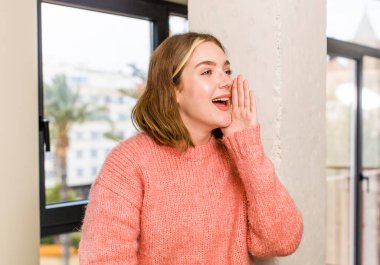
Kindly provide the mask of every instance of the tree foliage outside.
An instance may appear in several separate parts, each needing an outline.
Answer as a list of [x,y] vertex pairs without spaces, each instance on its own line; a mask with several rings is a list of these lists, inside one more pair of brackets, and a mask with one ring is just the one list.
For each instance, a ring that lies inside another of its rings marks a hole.
[[[46,203],[48,204],[74,200],[78,199],[75,190],[69,187],[67,181],[68,175],[67,160],[70,143],[69,133],[73,125],[80,124],[90,121],[97,121],[101,120],[109,122],[110,130],[104,133],[104,137],[110,140],[117,141],[121,141],[124,137],[123,133],[117,130],[109,116],[108,108],[103,106],[102,107],[83,102],[80,96],[80,88],[74,89],[69,86],[67,78],[64,74],[59,74],[54,77],[51,83],[44,83],[44,115],[49,121],[51,125],[50,130],[51,142],[54,147],[52,149],[54,153],[54,170],[57,183],[55,186],[46,189]],[[62,244],[64,248],[64,263],[68,264],[70,252],[70,246],[78,247],[80,239],[80,233],[74,233],[57,236],[49,236],[41,239],[41,244]],[[146,74],[134,64],[128,64],[131,70],[131,77],[135,77],[139,78],[141,82],[136,85],[136,88],[128,89],[119,89],[119,94],[137,99],[144,89],[146,80]]]
[[[68,187],[67,178],[67,157],[70,144],[69,137],[69,132],[74,124],[80,124],[84,122],[101,118],[106,118],[108,110],[104,107],[92,106],[81,101],[80,99],[79,88],[74,92],[68,85],[66,76],[62,74],[54,77],[51,84],[44,84],[44,102],[45,117],[48,118],[52,125],[51,129],[52,143],[54,143],[54,166],[56,177],[60,183],[47,191],[46,197],[48,203],[72,200],[76,198],[75,192]],[[64,263],[68,264],[70,252],[71,239],[69,235],[65,234],[59,237],[64,249]]]
[[67,79],[65,75],[58,75],[53,78],[52,84],[44,84],[44,97],[45,101],[44,105],[45,115],[53,125],[50,130],[51,131],[52,141],[54,144],[54,155],[55,159],[54,168],[56,173],[56,177],[60,180],[60,194],[59,201],[65,201],[69,200],[69,188],[67,182],[67,159],[68,149],[70,144],[69,139],[69,132],[73,125],[83,123],[86,121],[94,120],[102,118],[106,119],[108,110],[106,107],[91,106],[90,104],[81,102],[78,88],[74,93],[67,83]]
[[[61,194],[62,185],[60,184],[56,184],[54,187],[46,189],[46,204],[48,204],[57,203],[62,201]],[[75,190],[69,188],[68,191],[67,197],[69,201],[75,200],[77,197]]]

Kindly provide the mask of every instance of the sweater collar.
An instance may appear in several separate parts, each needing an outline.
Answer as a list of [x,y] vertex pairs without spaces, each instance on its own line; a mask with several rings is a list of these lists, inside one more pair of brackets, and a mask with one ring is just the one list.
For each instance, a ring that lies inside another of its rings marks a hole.
[[173,147],[166,145],[161,145],[156,142],[149,136],[145,134],[145,136],[151,139],[155,149],[158,151],[164,151],[168,155],[179,159],[194,160],[202,160],[213,155],[213,154],[217,153],[220,148],[222,144],[221,140],[217,139],[213,136],[210,139],[206,144],[199,145],[194,147],[189,147],[186,151],[182,151]]

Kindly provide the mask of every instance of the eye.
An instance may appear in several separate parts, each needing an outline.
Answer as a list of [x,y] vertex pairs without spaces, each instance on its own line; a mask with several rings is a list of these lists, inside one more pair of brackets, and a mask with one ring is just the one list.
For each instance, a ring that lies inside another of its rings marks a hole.
[[212,70],[207,70],[201,73],[203,74],[200,75],[211,75],[212,74]]
[[229,69],[224,72],[228,75],[232,75],[232,70]]

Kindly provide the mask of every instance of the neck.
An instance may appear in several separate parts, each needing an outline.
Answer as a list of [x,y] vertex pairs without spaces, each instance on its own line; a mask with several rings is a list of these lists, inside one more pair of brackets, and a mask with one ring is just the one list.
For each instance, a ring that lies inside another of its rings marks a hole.
[[207,126],[202,125],[199,121],[192,121],[194,120],[188,118],[188,116],[180,112],[180,115],[184,124],[188,131],[190,135],[192,141],[195,147],[196,146],[203,145],[208,143],[212,136],[212,129],[211,129]]
[[191,135],[191,136],[193,143],[196,146],[203,145],[208,143],[211,137],[211,133],[210,133],[206,135],[195,135],[197,136]]
[[198,128],[187,127],[188,130],[190,134],[190,136],[195,147],[196,146],[207,144],[212,136],[211,131],[203,130],[202,130]]

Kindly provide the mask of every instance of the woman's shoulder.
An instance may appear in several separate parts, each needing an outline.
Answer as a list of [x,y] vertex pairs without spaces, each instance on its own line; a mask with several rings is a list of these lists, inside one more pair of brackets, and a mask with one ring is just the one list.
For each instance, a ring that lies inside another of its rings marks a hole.
[[107,160],[115,158],[119,158],[116,160],[120,160],[125,162],[129,161],[132,162],[141,161],[141,158],[146,157],[147,154],[152,153],[151,150],[157,147],[157,145],[153,139],[145,133],[141,132],[136,134],[131,137],[120,142],[112,149],[108,155]]
[[[143,187],[143,177],[142,168],[144,168],[144,161],[143,157],[145,152],[151,148],[150,145],[154,144],[150,138],[143,133],[139,133],[121,142],[110,151],[105,160],[99,174],[96,179],[95,184],[99,185],[112,191],[124,197],[128,197],[130,192],[128,192],[131,187],[136,190],[141,190]],[[133,201],[133,198],[128,198],[129,201]]]
[[140,152],[149,149],[153,148],[156,145],[154,140],[144,132],[140,132],[120,142],[116,147],[117,148],[123,150],[128,150],[132,152]]

